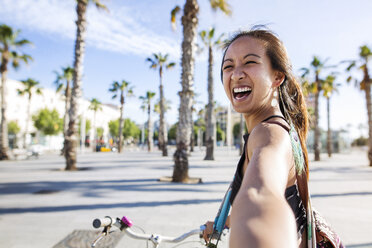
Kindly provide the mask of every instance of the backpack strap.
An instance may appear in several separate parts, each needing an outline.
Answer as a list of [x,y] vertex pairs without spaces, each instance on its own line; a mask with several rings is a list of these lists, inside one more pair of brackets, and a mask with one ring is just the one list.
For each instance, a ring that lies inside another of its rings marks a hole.
[[303,203],[306,209],[307,227],[307,248],[316,248],[315,222],[312,208],[309,190],[307,177],[305,167],[305,162],[303,153],[300,141],[296,130],[293,125],[291,125],[290,136],[292,148],[296,170],[296,178],[300,196]]

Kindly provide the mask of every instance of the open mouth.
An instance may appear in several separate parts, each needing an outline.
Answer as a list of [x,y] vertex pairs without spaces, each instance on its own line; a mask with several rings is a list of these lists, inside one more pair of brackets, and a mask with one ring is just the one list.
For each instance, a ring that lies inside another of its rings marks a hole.
[[252,90],[250,87],[246,86],[244,87],[238,87],[233,89],[233,95],[234,99],[239,100],[244,99],[242,98],[248,97]]

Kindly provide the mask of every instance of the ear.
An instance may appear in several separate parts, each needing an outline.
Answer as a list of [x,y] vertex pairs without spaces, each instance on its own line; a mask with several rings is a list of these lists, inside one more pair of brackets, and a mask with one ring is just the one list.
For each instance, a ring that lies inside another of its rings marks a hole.
[[272,86],[274,87],[278,87],[284,82],[285,78],[285,74],[283,72],[277,71],[274,74],[274,78]]

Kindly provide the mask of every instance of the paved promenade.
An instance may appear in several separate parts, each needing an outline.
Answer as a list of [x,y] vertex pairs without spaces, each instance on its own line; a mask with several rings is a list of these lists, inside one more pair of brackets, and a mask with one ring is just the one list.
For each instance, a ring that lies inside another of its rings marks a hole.
[[[197,149],[190,158],[190,177],[202,177],[203,183],[191,185],[166,183],[157,181],[160,177],[172,175],[173,157],[161,157],[161,153],[157,151],[150,153],[138,150],[126,151],[122,154],[110,153],[90,153],[79,155],[78,166],[81,170],[74,172],[61,171],[64,167],[64,159],[56,155],[45,155],[36,160],[0,162],[0,247],[14,248],[35,247],[54,247],[75,230],[93,231],[92,220],[97,217],[130,215],[133,222],[148,232],[153,232],[172,236],[176,236],[190,229],[196,228],[207,220],[213,220],[226,189],[233,176],[238,157],[236,150],[228,151],[219,147],[215,153],[217,159],[212,162],[203,160],[204,152]],[[372,168],[367,167],[366,151],[355,150],[346,154],[335,154],[331,160],[323,153],[321,162],[311,162],[310,188],[314,205],[332,225],[340,235],[348,247],[372,247]],[[143,242],[137,241],[125,236],[118,241],[117,247],[146,247]],[[193,242],[178,247],[197,247]],[[220,247],[228,247],[225,241]],[[81,242],[77,247],[85,247]]]

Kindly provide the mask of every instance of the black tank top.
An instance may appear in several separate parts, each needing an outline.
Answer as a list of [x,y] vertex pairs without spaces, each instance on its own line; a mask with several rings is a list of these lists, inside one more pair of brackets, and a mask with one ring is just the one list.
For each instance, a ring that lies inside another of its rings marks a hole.
[[[306,211],[300,197],[297,185],[297,180],[296,183],[285,190],[285,197],[293,212],[295,216],[296,220],[298,236],[301,237],[304,230],[306,226]],[[230,204],[232,205],[235,198],[241,186],[243,177],[242,172],[245,159],[246,147],[249,135],[243,135],[244,141],[244,145],[243,152],[239,161],[237,167],[232,185],[232,188],[230,200]],[[284,128],[289,133],[289,127],[279,122],[271,122],[269,123],[277,124]],[[281,118],[285,120],[282,116],[273,115],[261,122],[265,122],[272,118],[277,117]]]

